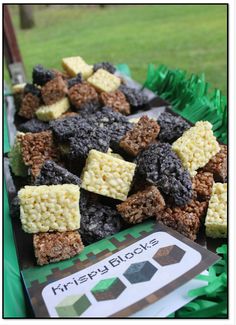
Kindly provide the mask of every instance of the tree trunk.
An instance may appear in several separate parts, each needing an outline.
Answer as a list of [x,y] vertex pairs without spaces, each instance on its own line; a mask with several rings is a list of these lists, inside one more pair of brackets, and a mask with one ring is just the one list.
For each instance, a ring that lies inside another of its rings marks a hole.
[[20,25],[21,29],[28,29],[32,28],[35,24],[34,18],[33,15],[33,6],[31,5],[19,5],[20,17]]

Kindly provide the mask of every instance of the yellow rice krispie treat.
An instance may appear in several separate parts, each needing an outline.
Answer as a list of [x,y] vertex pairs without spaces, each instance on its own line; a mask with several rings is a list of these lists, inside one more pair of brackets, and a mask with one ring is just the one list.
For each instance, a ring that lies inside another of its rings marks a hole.
[[125,161],[115,157],[109,154],[100,152],[96,150],[91,150],[86,161],[86,164],[82,173],[81,180],[82,178],[82,183],[81,187],[91,192],[110,197],[123,201],[127,198],[133,178],[136,166],[136,164]]
[[208,237],[217,238],[227,238],[227,183],[215,183],[213,186],[212,193],[208,208],[207,215],[205,220],[206,234]]
[[54,185],[30,186],[26,186],[19,191],[18,195],[20,202],[20,214],[23,230],[28,233],[34,233],[52,231],[57,231],[61,232],[65,231],[78,229],[80,226],[80,215],[79,206],[80,190],[79,186],[71,184],[65,184],[61,185]]
[[114,75],[103,69],[99,69],[87,80],[90,84],[100,91],[105,92],[110,92],[114,91],[119,87],[121,83],[121,79]]
[[59,117],[69,109],[70,105],[68,98],[66,98],[66,97],[51,105],[46,106],[42,106],[36,111],[36,115],[38,119],[44,121],[48,121],[56,119]]
[[62,61],[62,66],[71,77],[75,77],[78,73],[81,73],[84,79],[86,79],[93,74],[93,67],[92,65],[88,65],[81,57],[77,56],[78,57],[73,57],[63,58]]
[[24,135],[24,133],[22,132],[17,132],[15,140],[13,145],[9,153],[9,161],[11,168],[12,172],[17,176],[26,177],[28,173],[27,174],[28,169],[23,160],[22,153],[22,143],[21,145]]
[[192,127],[183,133],[183,135],[179,138],[172,144],[172,148],[180,158],[182,162],[184,167],[189,171],[191,176],[196,176],[196,170],[202,167],[204,167],[213,156],[220,151],[220,147],[213,133],[212,128],[212,124],[206,121],[199,121]]

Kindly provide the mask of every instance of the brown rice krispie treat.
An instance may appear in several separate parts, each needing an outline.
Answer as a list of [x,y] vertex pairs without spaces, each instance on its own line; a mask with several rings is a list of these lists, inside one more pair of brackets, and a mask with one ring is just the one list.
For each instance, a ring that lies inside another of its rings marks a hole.
[[20,109],[18,114],[23,117],[28,119],[32,119],[35,115],[36,110],[40,107],[41,103],[40,99],[39,97],[34,95],[31,93],[27,93],[23,98],[22,100]]
[[127,198],[127,200],[117,206],[117,210],[126,222],[133,224],[139,223],[149,218],[154,217],[164,209],[165,205],[164,199],[158,189],[154,186],[149,186],[144,190],[136,193]]
[[117,90],[109,93],[103,92],[102,92],[100,96],[103,105],[111,108],[115,111],[122,113],[120,114],[129,115],[130,113],[130,105],[127,101],[125,96],[121,91]]
[[43,86],[41,91],[43,100],[46,105],[50,105],[55,103],[59,101],[60,99],[64,98],[67,92],[67,89],[66,84],[63,80],[62,77],[56,77],[48,82]]
[[223,183],[227,182],[227,146],[225,145],[220,145],[220,151],[213,157],[210,160],[203,168],[202,170],[204,171],[213,173],[214,178],[215,182],[223,182]]
[[159,215],[158,213],[156,220],[170,227],[185,236],[191,239],[191,240],[195,240],[201,224],[201,219],[205,216],[207,208],[208,202],[199,202],[193,199],[188,205],[180,207],[174,207],[172,208],[168,207],[163,210]]
[[68,94],[70,101],[76,109],[83,109],[83,106],[86,104],[93,102],[98,102],[99,100],[98,94],[94,88],[86,82],[83,83],[77,84],[76,84],[69,89]]
[[210,199],[213,185],[214,181],[213,174],[208,172],[199,171],[193,178],[192,181],[193,194],[195,198],[199,201],[207,201]]
[[33,235],[33,241],[35,256],[37,260],[37,265],[43,265],[63,260],[68,259],[80,253],[84,247],[80,235],[77,231],[68,231],[64,232],[40,233]]
[[122,148],[128,153],[133,156],[137,156],[139,152],[140,152],[144,149],[151,143],[155,140],[160,130],[159,126],[155,120],[151,119],[144,115],[139,120],[130,131],[127,132],[121,140],[119,144],[121,148]]
[[33,178],[39,175],[41,168],[45,160],[51,160],[58,161],[59,155],[58,150],[55,145],[53,141],[52,131],[44,131],[39,133],[27,133],[25,134],[21,143],[22,147],[22,157],[25,165],[31,167],[31,171]]

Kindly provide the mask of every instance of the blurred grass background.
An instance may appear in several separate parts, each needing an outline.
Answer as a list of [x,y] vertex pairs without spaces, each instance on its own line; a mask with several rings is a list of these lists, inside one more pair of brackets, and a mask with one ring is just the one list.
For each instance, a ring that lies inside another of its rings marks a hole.
[[[227,87],[227,5],[142,5],[138,6],[110,5],[102,9],[97,6],[51,5],[52,6],[34,5],[34,13],[36,25],[32,30],[20,30],[19,23],[18,5],[9,5],[20,48],[24,61],[28,79],[31,80],[31,72],[34,65],[39,63],[48,67],[60,68],[60,61],[62,57],[80,55],[90,64],[101,61],[110,61],[115,64],[122,63],[127,63],[132,71],[132,77],[141,83],[145,81],[148,63],[153,63],[157,65],[164,64],[171,68],[178,68],[198,74],[204,72],[207,80],[215,87],[221,89],[226,96]],[[6,72],[6,79],[9,79]]]

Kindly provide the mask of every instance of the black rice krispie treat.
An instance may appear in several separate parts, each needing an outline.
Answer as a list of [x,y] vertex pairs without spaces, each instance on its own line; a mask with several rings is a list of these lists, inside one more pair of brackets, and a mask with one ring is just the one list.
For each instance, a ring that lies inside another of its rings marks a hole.
[[43,86],[48,82],[55,78],[56,74],[52,71],[48,69],[46,69],[41,65],[36,65],[33,69],[32,76],[33,84],[40,85],[38,86]]
[[134,127],[123,136],[119,144],[122,149],[123,149],[129,154],[133,156],[137,156],[142,150],[148,147],[148,145],[152,143],[156,138],[159,132],[160,128],[156,121],[152,119],[150,119],[146,116],[144,115],[139,119],[138,123],[134,124]]
[[181,161],[175,153],[171,150],[171,146],[168,144],[163,144],[152,144],[138,156],[136,161],[137,165],[137,172],[141,175],[149,182],[157,186],[161,192],[164,196],[165,200],[167,200],[173,204],[180,206],[188,204],[192,198],[192,183],[190,175],[188,171],[183,168]]
[[42,121],[35,118],[34,118],[24,123],[22,123],[18,126],[18,130],[25,133],[29,132],[32,133],[36,133],[48,130],[50,126],[49,123],[45,122]]
[[107,71],[112,74],[114,74],[116,70],[116,69],[113,64],[112,64],[109,62],[100,62],[102,63],[98,63],[94,64],[93,69],[94,73],[95,72],[100,69],[106,70]]
[[65,168],[62,167],[53,161],[51,160],[46,160],[41,168],[40,173],[36,178],[34,182],[34,185],[49,185],[70,184],[74,184],[79,186],[81,185],[81,181],[79,177],[71,173]]
[[121,139],[126,133],[128,131],[132,128],[133,124],[129,122],[128,118],[121,114],[117,112],[115,112],[110,109],[106,107],[103,107],[102,109],[98,111],[94,114],[90,116],[89,115],[88,122],[94,127],[98,127],[102,129],[107,133],[111,136],[111,141],[110,145],[113,150],[119,149],[119,143]]
[[120,215],[115,208],[112,208],[109,206],[104,205],[98,202],[92,202],[88,199],[85,203],[80,205],[80,209],[81,217],[80,223],[81,223],[79,231],[83,240],[87,244],[89,244],[112,235],[120,231],[122,227],[122,221]]
[[158,117],[157,121],[160,126],[160,131],[158,136],[158,140],[162,142],[172,143],[180,137],[181,137],[184,132],[185,131],[191,127],[191,125],[181,117],[179,116],[175,116],[172,114],[168,112],[164,112]]
[[135,109],[136,109],[145,105],[149,102],[148,97],[144,94],[142,90],[139,90],[132,88],[129,87],[124,84],[120,85],[119,89],[125,96],[130,105]]

